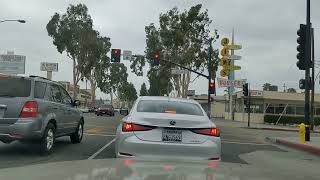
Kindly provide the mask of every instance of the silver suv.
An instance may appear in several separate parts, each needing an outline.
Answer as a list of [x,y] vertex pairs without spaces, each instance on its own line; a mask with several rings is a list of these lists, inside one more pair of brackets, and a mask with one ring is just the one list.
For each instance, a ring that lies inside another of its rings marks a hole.
[[50,153],[54,147],[55,138],[63,136],[70,136],[71,142],[74,143],[80,143],[83,136],[83,131],[84,119],[80,110],[76,109],[76,106],[79,105],[79,101],[73,101],[68,93],[59,83],[35,76],[26,77],[6,75],[0,75],[0,141],[7,143],[17,140],[22,141],[33,142],[35,141],[40,144],[42,153]]

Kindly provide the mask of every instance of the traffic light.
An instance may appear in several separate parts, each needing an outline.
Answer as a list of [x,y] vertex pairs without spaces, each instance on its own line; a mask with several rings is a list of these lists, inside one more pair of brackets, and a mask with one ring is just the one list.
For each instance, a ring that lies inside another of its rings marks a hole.
[[121,53],[121,49],[112,49],[111,54],[111,62],[120,62]]
[[300,24],[300,28],[297,32],[298,37],[297,40],[298,45],[297,47],[298,55],[297,53],[297,58],[298,60],[296,64],[299,69],[302,70],[306,70],[306,64],[305,66],[306,60],[306,47],[307,43],[306,40],[307,30],[306,25],[302,24]]
[[301,89],[305,89],[306,82],[305,79],[300,79],[299,82],[299,88]]
[[249,90],[248,83],[244,83],[246,84],[243,84],[243,94],[244,96],[248,96],[249,94]]
[[160,59],[161,57],[159,52],[156,52],[153,57],[154,64],[155,66],[159,66],[160,64]]
[[209,94],[215,94],[215,82],[211,82],[210,84],[209,82]]

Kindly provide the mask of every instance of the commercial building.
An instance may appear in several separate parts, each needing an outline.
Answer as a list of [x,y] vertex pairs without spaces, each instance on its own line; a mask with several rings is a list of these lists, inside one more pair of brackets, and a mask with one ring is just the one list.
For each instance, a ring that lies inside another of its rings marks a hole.
[[[258,123],[270,122],[277,123],[281,123],[285,120],[286,123],[294,124],[298,120],[303,121],[304,115],[304,93],[293,93],[272,91],[268,91],[250,90],[251,96],[250,118],[251,122]],[[232,105],[233,111],[231,114],[229,111],[230,108],[229,103],[229,95],[219,96],[212,97],[211,113],[212,117],[216,117],[223,118],[227,120],[232,120],[244,122],[247,122],[248,119],[246,106],[244,104],[245,98],[241,90],[232,96],[233,107]],[[315,121],[320,121],[320,94],[315,94],[315,103],[314,112]],[[206,111],[207,107],[207,95],[196,95],[193,99],[197,100],[201,104]]]
[[[80,87],[78,84],[76,87],[76,92],[77,96],[76,99],[80,101],[80,106],[85,107],[91,107],[92,102],[91,93],[91,89],[80,89]],[[73,97],[73,93],[74,85],[69,82],[65,81],[59,81],[62,85],[67,91],[70,95],[72,97]]]

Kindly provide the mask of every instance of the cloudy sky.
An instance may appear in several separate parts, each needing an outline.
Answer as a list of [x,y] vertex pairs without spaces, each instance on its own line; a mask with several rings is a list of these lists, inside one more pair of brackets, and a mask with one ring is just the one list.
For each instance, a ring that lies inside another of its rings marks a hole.
[[[72,81],[71,61],[64,55],[59,54],[52,43],[52,39],[47,35],[46,25],[51,17],[55,12],[64,13],[69,4],[75,4],[82,3],[86,4],[94,22],[94,27],[103,35],[111,38],[112,48],[131,50],[136,54],[143,54],[145,47],[145,36],[144,27],[153,22],[157,24],[160,13],[165,12],[176,6],[181,10],[188,9],[192,6],[199,3],[203,4],[203,8],[208,9],[209,16],[213,21],[211,29],[218,29],[220,37],[231,36],[232,28],[235,28],[235,42],[243,46],[242,50],[236,51],[236,55],[241,55],[243,59],[235,63],[243,68],[236,72],[236,78],[246,78],[254,89],[261,89],[262,84],[268,82],[279,86],[279,90],[283,90],[283,83],[288,87],[298,88],[298,78],[303,77],[303,73],[296,68],[296,32],[300,23],[305,23],[305,0],[209,0],[205,1],[183,0],[85,0],[81,1],[73,0],[0,0],[0,20],[9,19],[24,19],[28,22],[24,24],[9,22],[0,24],[0,54],[15,50],[15,54],[26,55],[26,74],[46,76],[45,72],[40,72],[40,62],[59,62],[59,72],[53,74],[53,80]],[[315,32],[315,56],[320,67],[320,44],[320,13],[318,9],[320,5],[320,0],[311,0],[311,18]],[[201,77],[190,84],[189,89],[195,89],[197,94],[207,93],[207,81]],[[140,77],[130,74],[129,81],[134,83],[138,90],[142,83],[147,81],[147,77]],[[106,98],[107,96],[98,91],[98,97]],[[220,43],[215,43],[215,48],[221,48]],[[223,88],[218,89],[219,94],[223,94]],[[81,87],[85,87],[85,83],[80,83]],[[129,64],[125,63],[129,69]],[[319,89],[319,83],[316,88]]]

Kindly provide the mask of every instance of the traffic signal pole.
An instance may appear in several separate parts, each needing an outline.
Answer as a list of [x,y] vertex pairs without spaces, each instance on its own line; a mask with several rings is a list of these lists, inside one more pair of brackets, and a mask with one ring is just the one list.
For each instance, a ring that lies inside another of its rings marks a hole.
[[311,56],[312,60],[312,85],[311,90],[312,88],[311,101],[311,115],[310,126],[310,130],[314,131],[314,111],[315,113],[314,108],[314,98],[315,82],[315,66],[314,68],[315,63],[314,60],[315,62],[314,55],[314,31],[312,27],[311,39],[312,43],[312,49],[311,47],[312,54],[312,58]]
[[307,8],[306,27],[307,32],[306,35],[306,42],[305,65],[305,82],[306,80],[305,87],[305,103],[304,112],[305,124],[307,125],[306,129],[306,133],[305,135],[306,141],[310,141],[310,126],[309,128],[310,122],[310,83],[311,85],[310,78],[310,70],[311,50],[311,31],[310,12],[310,0],[307,0]]

